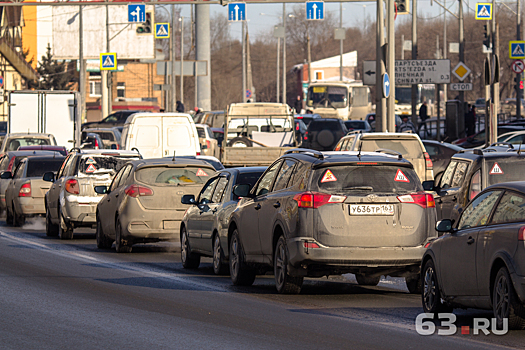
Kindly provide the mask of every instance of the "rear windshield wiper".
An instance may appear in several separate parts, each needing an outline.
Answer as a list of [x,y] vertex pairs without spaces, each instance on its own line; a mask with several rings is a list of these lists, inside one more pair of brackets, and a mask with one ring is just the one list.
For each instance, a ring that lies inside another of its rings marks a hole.
[[352,187],[344,187],[343,190],[364,190],[373,191],[373,187],[369,186],[354,186]]

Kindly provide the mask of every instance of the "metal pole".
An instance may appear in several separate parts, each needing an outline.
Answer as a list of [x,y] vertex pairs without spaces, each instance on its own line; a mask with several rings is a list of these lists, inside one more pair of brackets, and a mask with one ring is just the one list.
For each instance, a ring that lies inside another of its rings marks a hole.
[[[417,59],[417,1],[412,1],[412,53],[411,55],[413,60]],[[418,123],[418,118],[416,108],[418,96],[418,84],[413,84],[411,88],[411,99],[412,121],[416,126]]]
[[[459,61],[464,63],[465,61],[464,53],[465,49],[464,32],[464,28],[463,5],[463,0],[459,0],[459,11],[458,15],[459,19]],[[458,137],[461,137],[464,132],[465,126],[464,120],[465,116],[465,110],[464,101],[465,103],[464,95],[464,91],[459,91],[459,98],[460,102],[459,111]],[[494,6],[493,9],[494,12]]]
[[198,105],[205,111],[209,111],[212,109],[211,100],[211,68],[210,61],[211,63],[210,44],[210,4],[197,4],[196,7],[196,60],[201,60],[206,61],[207,67],[207,75],[203,76],[198,76]]
[[[436,84],[437,92],[436,101],[437,99],[437,125],[436,123],[437,140],[440,141],[440,127],[439,129],[440,123],[440,108],[439,108],[441,100],[440,95],[440,84]],[[443,55],[440,55],[440,46],[439,35],[437,35],[436,38],[436,59],[438,59]],[[425,131],[426,133],[426,128]]]
[[[492,61],[491,63],[494,70],[493,73],[494,80],[493,78],[492,99],[491,117],[490,130],[490,138],[489,143],[492,144],[497,141],[497,132],[499,104],[499,82],[497,81],[497,77],[500,73],[496,69],[496,62],[498,59],[498,47],[497,35],[498,37],[496,22],[496,4],[494,0],[492,2],[493,13],[492,20],[492,30],[493,34],[492,38]],[[521,101],[517,99],[515,104],[518,105]]]
[[383,48],[385,43],[384,32],[384,19],[383,0],[377,0],[377,11],[376,34],[376,107],[376,118],[375,127],[376,131],[383,132],[387,131],[386,106],[386,100],[383,96],[382,85],[382,78],[385,72],[385,65]]
[[286,72],[287,74],[286,65],[286,3],[283,3],[283,25],[284,29],[283,48],[283,80],[282,99],[282,103],[287,103],[286,94],[287,90],[286,81]]
[[[448,46],[447,39],[447,26],[446,15],[447,11],[445,10],[444,9],[443,21],[444,25],[443,46],[443,58],[446,59],[447,57]],[[448,98],[448,86],[447,84],[443,84],[443,98],[445,105]],[[440,140],[441,135],[442,134],[438,133],[438,140]],[[446,0],[444,0],[444,6],[446,9]],[[438,123],[438,130],[440,130],[440,126]],[[437,107],[440,108],[440,106]]]
[[311,57],[310,42],[309,29],[306,30],[308,30],[307,37],[307,50],[308,68],[308,81],[310,87],[310,85],[312,80],[311,71]]
[[[163,89],[164,97],[164,111],[166,112],[170,111],[169,102],[169,91]],[[168,62],[166,62],[164,63],[165,69],[164,84],[167,85],[169,80],[168,75]]]
[[[107,76],[108,82],[107,80],[108,88],[108,102],[107,100],[108,106],[107,104],[108,110],[108,115],[112,113],[112,73],[111,71],[107,71],[108,75]],[[109,7],[110,6],[106,5],[106,52],[110,52],[110,38],[109,13]]]
[[391,132],[395,132],[395,23],[394,14],[395,16],[394,0],[388,0],[388,5],[387,9],[388,17],[388,45],[387,72],[389,73],[390,83],[390,93],[387,101],[388,109],[387,129]]
[[[522,115],[521,110],[521,105],[522,104],[517,101],[521,101],[521,97],[522,95],[520,87],[520,84],[521,74],[516,74],[516,88],[515,86],[516,92],[516,118],[520,120]],[[521,32],[520,25],[521,27],[520,6],[521,0],[517,0],[517,35],[516,39],[521,40]]]
[[247,103],[246,90],[246,50],[245,29],[245,21],[241,21],[242,29],[242,94],[243,102]]
[[[86,73],[84,56],[83,43],[83,6],[79,6],[79,61],[80,65],[79,70],[80,70],[79,83],[79,90],[81,98],[80,105],[80,111],[81,119],[80,123],[84,121],[86,117]],[[81,140],[78,137],[80,134],[81,125],[79,123],[76,128],[75,141],[75,146],[79,148]]]
[[[108,84],[108,72],[107,70],[103,70],[102,72],[101,70],[101,111],[102,119],[106,118],[108,115],[108,101],[109,97]],[[108,35],[107,30],[108,14],[107,16],[108,5],[106,5],[106,51],[107,49],[107,39]]]
[[184,93],[183,80],[184,82],[183,75],[183,65],[184,57],[183,59],[184,47],[184,29],[183,18],[181,15],[180,19],[181,29],[180,46],[181,44],[180,53],[180,100],[182,104],[184,100]]
[[[340,43],[340,81],[343,81],[343,41],[341,38]],[[343,4],[344,3],[340,2],[340,27],[342,30],[343,26]]]
[[280,38],[277,38],[277,67],[276,72],[277,70],[276,89],[276,102],[279,103],[280,91],[280,66]]
[[175,33],[176,35],[175,22],[176,24],[175,17],[176,17],[174,5],[172,3],[171,7],[172,17],[172,22],[171,20],[172,25],[171,42],[171,51],[170,49],[172,67],[171,72],[171,112],[176,112],[176,81],[175,64],[176,60],[175,47]]
[[198,98],[197,89],[198,85],[197,72],[197,63],[195,60],[194,65],[194,80],[195,84],[194,91],[195,89],[194,93],[195,97],[194,98],[194,107],[198,107]]
[[402,60],[406,59],[404,57],[404,44],[405,42],[404,35],[401,35],[401,60]]

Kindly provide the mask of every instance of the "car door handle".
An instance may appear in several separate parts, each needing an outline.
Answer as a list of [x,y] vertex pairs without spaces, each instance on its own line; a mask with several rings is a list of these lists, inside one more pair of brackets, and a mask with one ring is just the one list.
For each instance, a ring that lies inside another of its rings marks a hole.
[[117,198],[119,195],[120,194],[116,194],[115,197]]
[[457,202],[457,198],[455,195],[452,200],[455,202],[456,200]]
[[276,208],[278,208],[282,205],[278,202],[277,202],[272,205]]
[[257,210],[261,209],[261,205],[259,204],[258,204],[253,208],[256,210]]
[[214,208],[212,211],[212,213],[216,213],[217,212],[217,208]]
[[475,240],[471,237],[470,236],[467,240],[467,244],[469,244],[469,245],[473,243],[474,243]]

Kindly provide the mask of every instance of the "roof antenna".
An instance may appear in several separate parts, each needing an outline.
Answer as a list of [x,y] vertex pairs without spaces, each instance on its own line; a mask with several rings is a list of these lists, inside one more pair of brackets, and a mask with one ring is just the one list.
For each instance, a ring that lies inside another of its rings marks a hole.
[[358,151],[358,155],[357,155],[360,160],[361,154],[362,144],[361,140],[359,146]]
[[172,161],[175,162],[176,160],[176,154],[175,156],[176,152],[174,149]]

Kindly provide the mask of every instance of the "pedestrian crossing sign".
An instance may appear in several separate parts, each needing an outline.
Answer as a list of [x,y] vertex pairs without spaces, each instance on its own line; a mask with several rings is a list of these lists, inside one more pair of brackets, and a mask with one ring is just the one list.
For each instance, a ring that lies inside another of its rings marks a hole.
[[117,68],[117,60],[116,53],[101,53],[100,56],[100,69],[103,70],[116,70]]
[[478,20],[491,20],[492,18],[492,4],[490,3],[477,3],[476,6],[476,11],[475,18]]
[[525,41],[509,41],[509,58],[514,59],[524,59],[525,57]]
[[169,38],[170,36],[169,23],[156,23],[155,26],[155,38],[161,39],[164,38]]

